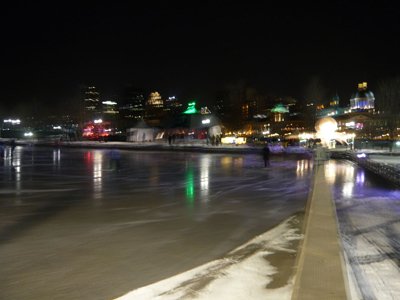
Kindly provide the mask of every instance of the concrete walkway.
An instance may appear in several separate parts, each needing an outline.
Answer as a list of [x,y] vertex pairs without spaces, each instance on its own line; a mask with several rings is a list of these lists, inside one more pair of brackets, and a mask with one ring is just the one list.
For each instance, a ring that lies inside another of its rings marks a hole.
[[305,236],[302,244],[300,248],[300,253],[297,264],[297,271],[292,300],[334,299],[349,299],[348,295],[347,278],[338,231],[336,213],[331,193],[331,187],[328,183],[324,170],[324,162],[316,165],[315,173],[312,192],[308,201],[306,212],[305,229]]

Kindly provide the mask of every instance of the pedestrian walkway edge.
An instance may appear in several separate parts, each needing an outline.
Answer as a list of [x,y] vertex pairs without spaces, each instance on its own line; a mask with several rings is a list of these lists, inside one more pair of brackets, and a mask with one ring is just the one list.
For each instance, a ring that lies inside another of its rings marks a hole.
[[303,230],[304,238],[300,244],[299,251],[295,267],[295,272],[294,287],[292,296],[292,300],[335,299],[341,300],[348,299],[350,295],[349,291],[346,266],[342,250],[335,206],[333,200],[331,192],[331,187],[328,183],[324,171],[326,162],[317,162],[314,168],[314,175],[312,181],[311,190],[306,204],[305,219]]

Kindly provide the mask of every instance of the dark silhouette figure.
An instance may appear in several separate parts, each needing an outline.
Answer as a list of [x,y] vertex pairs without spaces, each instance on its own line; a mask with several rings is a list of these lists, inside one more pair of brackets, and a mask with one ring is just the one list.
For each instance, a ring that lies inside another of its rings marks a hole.
[[4,143],[0,141],[0,158],[4,158],[5,157],[4,152],[5,150]]
[[264,162],[264,167],[270,166],[270,160],[269,162],[270,156],[270,150],[268,146],[269,145],[265,145],[262,150],[262,154]]
[[109,152],[110,160],[110,168],[115,171],[119,171],[120,169],[120,161],[121,155],[119,150],[117,149],[113,149]]
[[16,143],[14,139],[12,139],[10,143],[11,151],[11,158],[13,158],[14,154],[14,150],[16,147]]

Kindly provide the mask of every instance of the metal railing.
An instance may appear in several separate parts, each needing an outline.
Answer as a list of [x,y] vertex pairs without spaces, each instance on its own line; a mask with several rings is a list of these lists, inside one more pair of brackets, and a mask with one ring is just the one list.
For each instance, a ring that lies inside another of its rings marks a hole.
[[368,154],[366,157],[357,157],[356,153],[348,151],[344,151],[340,152],[331,152],[330,157],[334,159],[346,159],[352,161],[356,163],[363,168],[372,172],[377,175],[381,176],[381,177],[386,179],[398,186],[400,186],[400,164],[390,164],[374,161],[368,158]]

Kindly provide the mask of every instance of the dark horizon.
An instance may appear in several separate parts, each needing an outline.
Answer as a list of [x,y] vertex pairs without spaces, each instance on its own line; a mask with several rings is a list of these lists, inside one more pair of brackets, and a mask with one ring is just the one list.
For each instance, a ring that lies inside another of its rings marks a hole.
[[7,3],[1,13],[3,47],[1,48],[3,89],[0,94],[3,109],[13,109],[36,101],[39,105],[60,104],[76,101],[80,86],[93,85],[97,87],[105,100],[118,95],[124,85],[131,84],[138,88],[159,91],[164,98],[175,94],[184,102],[194,98],[203,103],[211,103],[216,92],[227,85],[244,82],[262,93],[280,96],[291,96],[298,99],[304,99],[306,87],[313,78],[319,78],[328,98],[337,93],[343,102],[347,102],[359,82],[367,81],[371,90],[375,90],[380,80],[398,75],[399,46],[395,39],[399,30],[399,13],[384,1],[364,1],[348,3],[344,1],[333,1],[320,6],[304,4],[231,3],[227,1],[194,3],[190,7],[176,1],[147,4],[111,3],[107,4],[53,3],[44,1],[37,3]]

